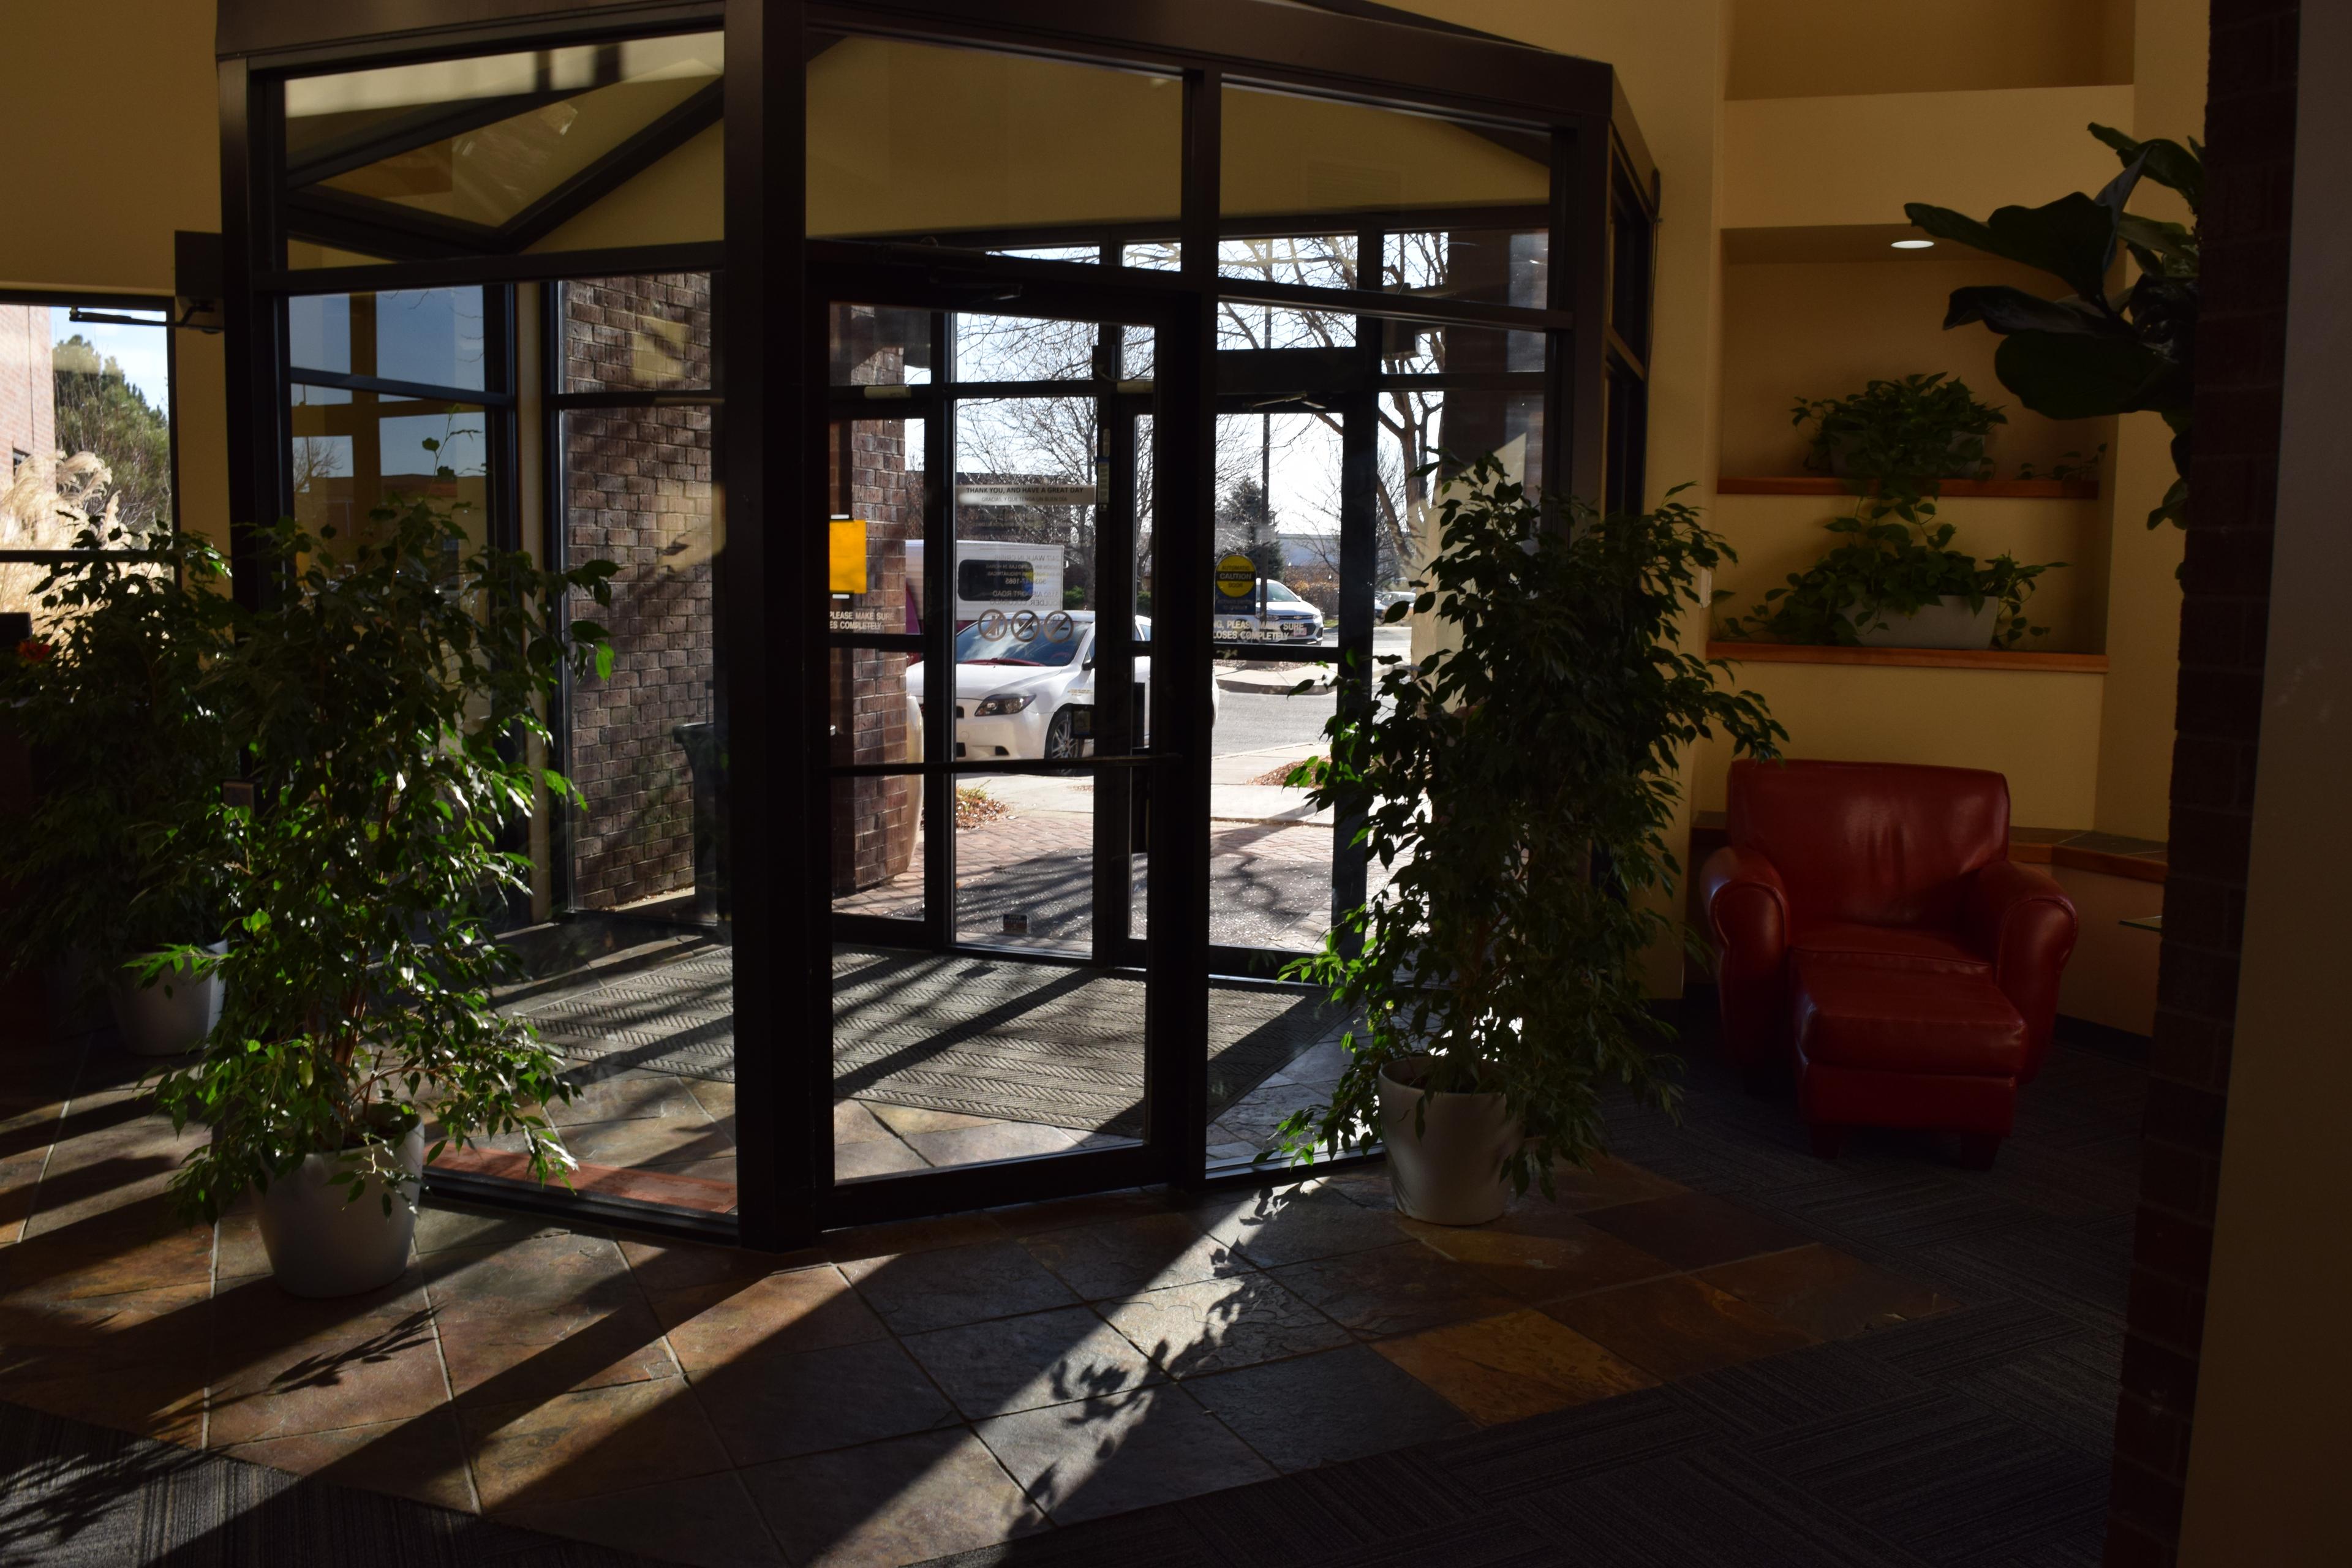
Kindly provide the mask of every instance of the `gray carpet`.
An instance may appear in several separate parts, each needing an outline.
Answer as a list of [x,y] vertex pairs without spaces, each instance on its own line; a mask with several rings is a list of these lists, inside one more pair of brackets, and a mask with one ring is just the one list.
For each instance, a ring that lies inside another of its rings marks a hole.
[[188,1568],[637,1568],[655,1560],[521,1530],[399,1499],[299,1478],[216,1455],[207,1455],[0,1403],[0,1564],[9,1568],[128,1568],[152,1563]]
[[1701,1018],[1692,1042],[1686,1121],[1679,1129],[1629,1105],[1612,1107],[1609,1127],[1617,1152],[1653,1171],[1767,1214],[1842,1249],[1946,1292],[1963,1304],[1948,1313],[1533,1419],[1097,1521],[951,1558],[933,1568],[1119,1563],[1144,1568],[1473,1568],[1546,1564],[1594,1568],[2093,1568],[2100,1562],[2122,1342],[2145,1069],[2062,1042],[2021,1100],[2017,1132],[1989,1173],[1961,1171],[1934,1137],[1858,1134],[1837,1163],[1812,1159],[1789,1093],[1750,1100],[1717,1059]]
[[[835,1096],[1136,1138],[1142,1133],[1146,984],[1139,977],[1055,964],[840,946],[835,952]],[[731,1082],[735,1075],[731,949],[716,948],[578,987],[543,993],[511,1004],[512,1012],[532,1020],[550,1047],[569,1060]],[[1292,990],[1217,984],[1210,991],[1209,1115],[1212,1120],[1303,1051],[1337,1032],[1339,1015],[1318,999]]]

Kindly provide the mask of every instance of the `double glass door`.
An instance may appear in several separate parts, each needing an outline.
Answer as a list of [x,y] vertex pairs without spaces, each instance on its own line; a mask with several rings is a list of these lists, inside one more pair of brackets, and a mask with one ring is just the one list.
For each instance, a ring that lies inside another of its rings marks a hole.
[[1136,936],[1181,888],[1152,882],[1151,776],[1180,760],[1162,741],[1212,702],[1209,670],[1155,658],[1152,615],[1156,300],[1094,301],[1063,310],[984,297],[985,289],[885,291],[865,273],[843,279],[824,305],[827,379],[823,413],[824,595],[827,703],[819,756],[825,773],[832,919],[832,1163],[824,1223],[842,1223],[1169,1179],[1181,1140],[1171,1086],[1170,988],[1205,984],[1205,970]]

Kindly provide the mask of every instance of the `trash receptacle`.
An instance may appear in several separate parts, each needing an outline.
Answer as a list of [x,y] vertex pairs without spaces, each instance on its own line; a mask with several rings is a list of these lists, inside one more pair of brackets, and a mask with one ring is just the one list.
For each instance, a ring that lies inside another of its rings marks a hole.
[[729,918],[730,912],[725,880],[724,776],[715,721],[704,721],[677,724],[672,736],[687,753],[690,775],[695,901],[694,908],[697,921],[714,921]]

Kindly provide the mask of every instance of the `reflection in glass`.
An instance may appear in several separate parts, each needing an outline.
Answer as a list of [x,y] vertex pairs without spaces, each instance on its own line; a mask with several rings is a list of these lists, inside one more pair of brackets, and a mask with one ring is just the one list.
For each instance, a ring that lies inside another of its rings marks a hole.
[[484,538],[488,468],[487,423],[478,406],[429,402],[297,384],[291,389],[289,427],[295,518],[311,533],[348,539],[362,530],[371,512],[398,498],[428,498],[452,511],[474,538]]
[[614,560],[612,605],[594,613],[611,632],[616,658],[610,679],[585,678],[572,684],[567,715],[573,780],[587,799],[573,832],[573,899],[580,910],[629,909],[716,920],[722,909],[711,816],[716,808],[716,531],[712,411],[707,406],[640,406],[566,411],[559,426],[564,497],[563,543],[568,560]]
[[829,427],[828,615],[830,630],[842,633],[918,635],[922,629],[926,487],[923,422],[918,419],[835,420]]
[[830,308],[828,336],[829,384],[835,386],[866,385],[881,387],[928,384],[931,379],[931,313],[897,307],[836,303]]
[[563,392],[667,391],[711,387],[715,335],[711,279],[708,273],[678,273],[582,280],[560,284],[559,315],[562,334]]
[[[722,35],[709,32],[406,65],[289,79],[285,90],[287,163],[296,187],[313,186],[341,200],[498,228],[517,220],[616,155],[648,128],[677,123],[679,142],[699,131],[697,147],[678,151],[599,205],[632,210],[635,244],[653,238],[711,237],[716,219],[714,174],[719,154],[717,91],[723,67]],[[713,208],[697,216],[708,233],[646,233],[647,215],[700,204]],[[608,233],[559,231],[551,238],[563,247],[608,241]],[[657,184],[665,201],[645,201]]]
[[289,361],[296,368],[475,391],[486,388],[485,312],[484,290],[476,287],[296,297],[288,300]]
[[1416,229],[1385,234],[1380,287],[1385,290],[1530,309],[1546,308],[1549,264],[1549,237],[1546,231],[1476,229]]

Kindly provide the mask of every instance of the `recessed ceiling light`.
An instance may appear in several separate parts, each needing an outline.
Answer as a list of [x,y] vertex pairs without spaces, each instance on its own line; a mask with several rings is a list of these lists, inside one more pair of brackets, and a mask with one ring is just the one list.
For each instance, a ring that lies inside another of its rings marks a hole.
[[1891,242],[1892,247],[1907,250],[1931,248],[1935,243],[1932,239],[1921,238],[1906,238]]

